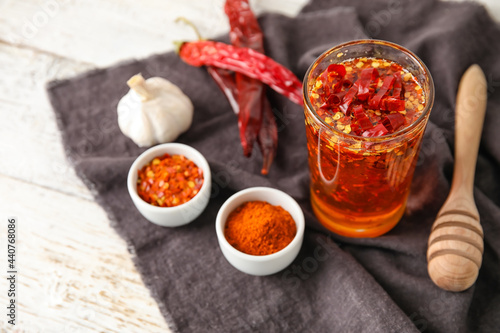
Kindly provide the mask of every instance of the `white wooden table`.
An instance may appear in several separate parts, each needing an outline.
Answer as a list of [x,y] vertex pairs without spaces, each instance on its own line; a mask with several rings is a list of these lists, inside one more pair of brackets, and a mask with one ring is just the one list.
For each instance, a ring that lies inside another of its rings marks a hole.
[[[56,78],[70,77],[93,68],[108,66],[125,59],[138,58],[171,50],[173,40],[193,39],[193,32],[185,26],[174,24],[175,17],[183,16],[192,20],[208,38],[227,32],[228,26],[223,10],[224,0],[85,0],[0,0],[0,306],[0,331],[25,332],[169,332],[167,325],[133,265],[125,244],[110,227],[105,213],[95,202],[66,159],[54,115],[45,92],[45,83]],[[18,281],[17,288],[17,325],[13,327],[7,323],[5,307],[8,303],[6,278],[7,264],[7,219],[10,215],[18,218],[17,247]],[[256,12],[271,11],[294,16],[308,0],[256,0],[250,2]],[[494,0],[483,0],[498,20],[500,16],[500,3]]]

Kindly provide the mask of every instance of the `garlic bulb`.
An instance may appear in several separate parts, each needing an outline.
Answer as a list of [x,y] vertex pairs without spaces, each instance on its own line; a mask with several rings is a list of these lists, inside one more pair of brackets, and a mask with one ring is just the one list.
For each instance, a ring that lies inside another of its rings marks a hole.
[[117,108],[119,126],[124,135],[132,139],[137,145],[142,147],[174,141],[178,136],[189,128],[192,122],[193,112],[194,108],[190,100],[181,90],[181,89],[169,81],[159,77],[155,77],[144,80],[141,74],[137,74],[130,79],[127,83],[131,89],[119,102]]

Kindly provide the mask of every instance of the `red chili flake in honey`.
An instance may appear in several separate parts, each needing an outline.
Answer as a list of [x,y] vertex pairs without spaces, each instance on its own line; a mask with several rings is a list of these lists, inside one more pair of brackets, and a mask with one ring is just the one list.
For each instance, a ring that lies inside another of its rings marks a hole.
[[154,206],[167,207],[171,207],[180,205],[192,199],[198,193],[202,186],[204,181],[202,169],[197,166],[194,162],[181,155],[173,155],[165,154],[155,158],[141,169],[138,172],[137,188],[138,194],[143,200]]
[[423,111],[426,99],[422,88],[414,76],[397,63],[378,58],[358,58],[337,64],[331,64],[323,73],[318,76],[309,93],[311,104],[316,107],[317,113],[327,124],[343,132],[366,137],[381,136],[393,133],[409,126],[419,118]]

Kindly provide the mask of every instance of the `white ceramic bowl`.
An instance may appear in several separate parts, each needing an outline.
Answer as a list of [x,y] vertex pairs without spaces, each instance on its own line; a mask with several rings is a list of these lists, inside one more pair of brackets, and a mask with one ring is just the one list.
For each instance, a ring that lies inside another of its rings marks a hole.
[[[167,143],[155,146],[145,151],[135,160],[130,169],[128,175],[127,184],[128,190],[134,204],[141,214],[148,220],[161,226],[174,227],[184,225],[189,223],[198,217],[206,207],[209,200],[211,189],[211,174],[208,162],[197,150],[187,145],[176,143]],[[137,193],[137,186],[138,170],[155,158],[166,153],[173,155],[182,155],[194,162],[197,166],[203,170],[204,182],[197,195],[187,202],[177,206],[169,207],[162,207],[154,206],[141,199]]]
[[[216,220],[216,232],[220,248],[223,254],[230,264],[239,270],[245,273],[258,276],[274,274],[282,270],[292,263],[298,254],[303,242],[305,225],[303,212],[297,202],[289,195],[279,190],[266,187],[253,187],[238,192],[232,196],[223,204],[218,213]],[[239,206],[247,201],[264,201],[276,206],[280,206],[290,213],[296,224],[297,228],[297,232],[295,238],[283,249],[273,254],[260,256],[246,254],[236,249],[230,245],[224,235],[224,229],[226,221],[230,213]]]

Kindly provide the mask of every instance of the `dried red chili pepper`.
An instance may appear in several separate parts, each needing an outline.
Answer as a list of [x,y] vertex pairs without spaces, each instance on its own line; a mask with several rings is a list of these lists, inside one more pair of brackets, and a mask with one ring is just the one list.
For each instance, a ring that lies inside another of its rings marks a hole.
[[[267,102],[268,106],[266,106],[266,111],[263,106],[263,115],[262,124],[257,137],[257,141],[261,150],[263,157],[263,167],[261,171],[262,174],[267,174],[269,168],[275,155],[275,150],[277,146],[277,128],[273,113],[268,101]],[[236,98],[238,94],[235,80],[233,74],[229,77],[225,75],[224,71],[229,73],[229,71],[224,70],[210,66],[206,68],[220,88],[224,93],[230,104],[235,114],[239,114],[240,107]],[[270,111],[272,119],[268,116]]]
[[379,123],[374,127],[370,129],[363,132],[362,136],[365,137],[375,137],[382,136],[388,133],[388,131],[382,123]]
[[[248,77],[237,72],[235,77],[238,93],[238,101],[240,112],[238,116],[238,121],[240,132],[240,140],[242,144],[244,155],[250,157],[253,145],[259,133],[262,123],[263,110],[262,109],[262,95],[265,94],[265,87],[260,81]],[[240,47],[248,47],[264,54],[263,39],[263,35],[258,23],[246,0],[227,0],[224,8],[230,24],[230,32],[229,34],[232,45]]]
[[339,106],[340,110],[346,115],[349,115],[349,107],[358,93],[358,85],[356,81],[348,91],[342,99],[342,103]]
[[334,72],[341,77],[343,77],[346,75],[346,71],[345,66],[338,64],[332,64],[328,66],[327,71],[329,73]]
[[[208,72],[225,95],[234,111],[237,114],[239,114],[239,106],[237,102],[237,97],[238,95],[233,72],[225,69],[218,68],[211,66],[206,66]],[[187,19],[183,17],[176,18],[176,22],[182,22],[190,26],[194,31],[199,40],[203,40],[202,36],[197,28],[192,22]]]
[[[263,165],[261,173],[265,175],[267,174],[270,166],[271,165],[276,153],[278,140],[277,126],[271,106],[264,93],[262,96],[262,102],[263,116],[262,125],[257,138],[257,141],[261,150],[263,158]],[[234,96],[237,96],[237,91],[234,77],[224,77],[221,79],[219,74],[225,75],[224,70],[212,67],[207,67],[207,69],[219,86],[229,100],[234,112],[238,114],[239,110],[239,106]]]
[[319,95],[324,104],[331,93],[340,93],[343,87],[347,91],[353,83],[347,79],[344,85],[343,78],[346,73],[346,69],[343,65],[331,64],[320,76],[318,80],[321,84],[321,86],[318,90]]
[[[249,78],[236,72],[236,81],[239,92],[239,99],[238,99],[240,110],[248,110],[248,112],[242,112],[239,116],[239,122],[244,125],[246,121],[247,125],[243,130],[250,132],[257,133],[257,141],[263,157],[263,165],[261,173],[266,175],[276,153],[278,140],[277,130],[277,126],[272,109],[265,92],[265,87],[260,81]],[[230,25],[230,38],[233,45],[238,46],[248,47],[264,54],[263,38],[264,37],[257,20],[247,0],[227,0],[225,4],[225,12],[228,17]],[[247,122],[245,117],[256,118],[250,115],[255,114],[260,116],[262,120],[260,126],[252,126],[256,123]],[[242,91],[250,91],[249,87],[254,87],[256,91],[251,94],[248,99],[241,98]],[[244,136],[249,143],[253,135],[244,135],[240,125],[240,135]],[[258,103],[249,103],[253,99]]]
[[235,114],[239,114],[239,105],[237,99],[238,93],[234,79],[233,72],[224,69],[216,68],[208,65],[207,70],[208,72],[217,84],[224,94],[229,102]]
[[[263,161],[262,174],[267,174],[270,166],[276,154],[278,137],[277,132],[277,126],[271,106],[265,94],[265,88],[261,82],[247,77],[238,73],[234,74],[233,72],[223,69],[211,66],[207,66],[207,70],[223,92],[230,103],[235,113],[239,115],[239,124],[241,140],[245,155],[250,155],[251,149],[256,132],[257,134],[257,142],[262,153]],[[231,27],[230,37],[233,43],[237,46],[249,46],[262,53],[263,53],[263,35],[256,19],[251,10],[247,0],[227,0],[225,7],[226,14],[228,15]],[[256,92],[250,94],[252,98],[242,99],[238,90],[238,85],[243,92],[250,91],[249,87],[259,87],[260,93]],[[252,119],[251,114],[258,114],[262,112],[262,121],[260,128],[250,121]],[[197,31],[196,27],[186,20],[181,18],[184,21],[189,24]],[[246,110],[250,112],[240,112],[240,110]],[[243,87],[240,82],[244,82]],[[250,136],[244,132],[249,132]]]
[[370,89],[371,85],[376,86],[379,74],[376,68],[367,68],[362,70],[360,74],[360,78],[356,82],[358,85],[358,94],[357,96],[359,100],[363,101],[367,100],[370,94]]
[[258,135],[257,139],[263,158],[263,165],[261,171],[262,175],[267,175],[269,169],[276,154],[278,141],[278,131],[276,121],[272,110],[271,105],[265,94],[262,94],[262,102],[263,116],[262,125]]
[[238,122],[240,136],[240,140],[243,149],[243,153],[246,157],[250,157],[253,147],[253,145],[257,138],[262,122],[262,109],[261,96],[264,92],[264,87],[260,81],[246,77],[240,74],[236,73],[236,85],[238,93],[238,97],[237,99],[239,107]]
[[393,132],[397,130],[399,127],[403,125],[405,121],[405,117],[402,115],[398,113],[394,114],[392,114],[386,115],[382,121],[382,123],[386,128],[389,132]]
[[392,97],[399,99],[401,98],[402,92],[402,82],[401,75],[400,71],[396,71],[394,74],[394,79]]
[[401,111],[405,110],[405,101],[403,100],[398,99],[390,97],[389,98],[385,98],[383,99],[383,103],[381,103],[381,110],[388,111]]
[[346,95],[347,91],[340,91],[342,92],[335,93],[330,95],[325,103],[326,105],[331,106],[336,106],[340,105],[344,96]]
[[395,78],[391,75],[389,75],[385,77],[382,85],[376,94],[375,94],[370,98],[368,103],[369,107],[370,107],[374,109],[380,108],[379,107],[380,102],[385,95],[391,88],[393,84]]
[[351,123],[351,131],[355,133],[356,135],[360,135],[362,132],[362,131],[358,123]]
[[365,112],[363,106],[359,105],[353,108],[353,110],[354,116],[360,129],[363,131],[373,128],[373,125],[369,118]]
[[230,28],[229,36],[233,45],[247,47],[263,53],[264,49],[263,44],[263,33],[253,12],[247,0],[226,0],[224,8],[226,14],[229,20]]
[[192,42],[184,42],[179,47],[179,54],[182,60],[193,66],[199,67],[205,65],[231,70],[261,81],[299,105],[303,105],[302,94],[302,84],[292,72],[272,59],[260,53],[248,48],[238,47],[219,42],[211,41],[194,41]]
[[340,84],[341,88],[347,90],[351,88],[353,84],[353,82],[347,79],[343,79]]

